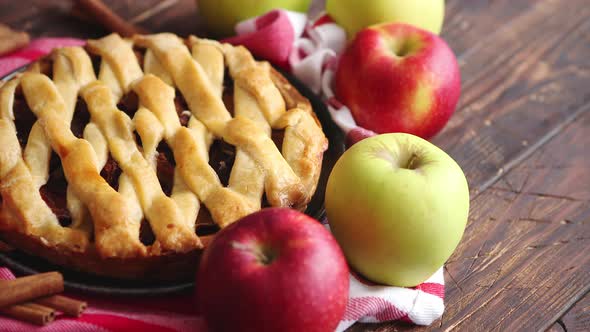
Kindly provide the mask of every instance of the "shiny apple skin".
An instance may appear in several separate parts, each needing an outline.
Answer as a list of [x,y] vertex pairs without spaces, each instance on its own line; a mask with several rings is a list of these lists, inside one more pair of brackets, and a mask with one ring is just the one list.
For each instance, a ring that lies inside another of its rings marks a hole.
[[336,74],[335,86],[338,99],[350,108],[356,122],[361,126],[379,133],[402,132],[416,135],[428,139],[438,133],[445,125],[453,113],[459,99],[461,86],[460,71],[454,54],[444,40],[432,33],[410,25],[395,23],[377,25],[360,31],[341,57]]
[[419,285],[441,268],[460,242],[468,219],[470,202],[468,182],[460,166],[445,152],[431,143],[414,135],[402,133],[390,133],[367,138],[355,144],[342,155],[333,168],[326,187],[325,206],[332,232],[343,249],[351,268],[373,282],[392,286],[411,287]]
[[333,331],[344,314],[349,292],[349,270],[342,251],[329,231],[316,220],[300,212],[284,208],[268,208],[245,217],[220,231],[204,253],[197,278],[197,301],[210,329],[216,331]]

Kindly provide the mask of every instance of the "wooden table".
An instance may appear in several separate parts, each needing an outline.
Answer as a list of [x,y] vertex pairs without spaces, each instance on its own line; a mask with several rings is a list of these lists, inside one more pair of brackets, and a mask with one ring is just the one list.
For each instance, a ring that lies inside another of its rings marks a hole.
[[[458,161],[467,175],[471,189],[471,209],[469,222],[461,244],[446,265],[446,310],[442,319],[425,329],[398,324],[374,325],[356,325],[352,330],[386,331],[409,330],[513,331],[517,330],[590,331],[590,5],[587,0],[540,0],[536,1],[486,0],[448,0],[445,25],[442,34],[458,56],[462,74],[462,95],[457,111],[445,129],[433,141]],[[28,31],[34,36],[98,37],[108,32],[68,14],[69,2],[60,1],[0,0],[0,22]],[[201,31],[193,1],[175,0],[114,1],[106,2],[126,19],[153,31],[170,31],[184,35]]]

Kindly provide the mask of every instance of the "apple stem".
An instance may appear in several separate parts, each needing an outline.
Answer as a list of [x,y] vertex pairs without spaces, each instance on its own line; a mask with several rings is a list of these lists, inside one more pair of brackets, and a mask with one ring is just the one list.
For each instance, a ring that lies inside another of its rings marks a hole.
[[413,153],[408,161],[406,168],[411,170],[415,168],[417,163],[418,157],[415,153]]
[[275,257],[276,256],[272,254],[269,250],[267,255],[264,249],[257,250],[257,248],[254,248],[250,245],[243,244],[238,242],[232,242],[231,244],[233,248],[247,252],[255,256],[258,261],[265,265],[271,264]]
[[264,250],[254,250],[253,253],[257,258],[263,265],[267,265],[271,263],[273,259],[268,255],[267,255],[262,251]]

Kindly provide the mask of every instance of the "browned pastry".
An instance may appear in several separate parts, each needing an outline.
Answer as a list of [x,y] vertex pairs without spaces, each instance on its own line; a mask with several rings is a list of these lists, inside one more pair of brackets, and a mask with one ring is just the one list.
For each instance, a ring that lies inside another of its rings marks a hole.
[[327,140],[307,100],[267,63],[256,61],[245,48],[192,37],[185,41],[173,34],[140,35],[128,40],[113,34],[98,40],[89,40],[86,47],[68,47],[55,50],[51,55],[0,87],[0,191],[2,202],[0,209],[0,238],[10,245],[62,265],[102,275],[128,278],[173,279],[193,275],[196,259],[215,231],[265,206],[278,206],[304,209],[315,191]]

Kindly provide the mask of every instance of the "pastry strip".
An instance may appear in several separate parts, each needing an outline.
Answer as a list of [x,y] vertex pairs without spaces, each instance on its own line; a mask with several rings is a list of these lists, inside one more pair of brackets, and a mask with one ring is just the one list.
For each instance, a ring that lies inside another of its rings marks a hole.
[[95,154],[91,145],[85,139],[77,139],[70,130],[69,123],[65,121],[64,117],[66,110],[62,99],[53,83],[43,74],[25,73],[22,77],[22,88],[30,108],[41,122],[46,135],[54,150],[60,157],[68,184],[84,204],[88,207],[95,225],[95,242],[99,253],[104,256],[130,257],[145,253],[145,247],[139,242],[138,233],[127,227],[128,216],[126,203],[122,197],[107,184],[97,171]]
[[285,103],[279,91],[270,78],[270,67],[268,63],[262,63],[256,62],[249,51],[242,46],[235,47],[225,43],[224,48],[225,56],[231,76],[233,77],[235,84],[252,94],[257,100],[267,120],[271,127],[275,128],[275,124],[285,112]]
[[[165,195],[161,188],[156,174],[153,168],[136,147],[131,129],[131,121],[127,115],[116,108],[108,87],[100,81],[96,81],[84,88],[82,94],[87,104],[92,117],[92,121],[97,124],[103,134],[107,139],[112,156],[116,160],[123,171],[130,179],[146,217],[149,222],[156,237],[157,245],[164,250],[187,251],[201,244],[193,229],[186,226],[181,212],[173,201]],[[139,229],[139,224],[132,227]]]
[[317,166],[322,160],[324,151],[328,148],[328,141],[311,113],[303,109],[295,108],[287,112],[276,124],[278,128],[284,128],[285,132],[282,147],[282,152],[286,161],[301,180],[304,186],[307,190],[307,196],[311,197],[315,191],[321,171]]
[[[91,61],[87,53],[80,47],[66,47],[53,51],[53,57],[54,61],[53,66],[53,80],[57,90],[63,98],[66,108],[66,112],[65,117],[66,121],[71,123],[75,110],[79,91],[81,87],[97,79],[96,78]],[[80,229],[84,231],[88,234],[92,233],[93,227],[88,210],[68,185],[66,196],[66,202],[72,221],[71,227]],[[44,136],[42,143],[37,146],[43,145],[49,152],[45,157],[44,171],[47,173],[50,160],[50,156],[49,144]],[[30,137],[25,153],[25,158],[44,155],[39,151],[29,151],[29,146],[33,145]],[[33,127],[33,130],[40,127],[37,122]],[[29,167],[35,164],[28,162]],[[43,185],[47,181],[46,177]]]
[[233,120],[229,122],[226,128],[224,136],[224,140],[237,147],[241,148],[251,156],[266,173],[265,184],[265,190],[269,203],[274,206],[289,206],[297,208],[306,204],[308,198],[300,180],[290,167],[283,157],[270,137],[257,127],[255,122],[242,116],[236,116]]
[[[118,35],[114,33],[100,39],[88,41],[87,46],[90,51],[101,56],[103,64],[107,64],[110,68],[105,70],[110,70],[114,74],[118,81],[123,92],[126,93],[130,90],[130,86],[133,81],[144,75],[132,49],[132,44],[124,40]],[[113,87],[109,84],[111,88]]]
[[135,36],[134,40],[138,45],[149,48],[156,56],[162,65],[172,77],[175,84],[182,93],[191,111],[195,116],[199,120],[218,137],[222,136],[225,125],[231,118],[216,90],[212,85],[203,69],[192,57],[184,43],[177,36],[167,33],[145,36]]
[[[153,159],[157,154],[156,148],[159,142],[164,139],[170,147],[174,147],[174,138],[176,134],[181,127],[174,105],[174,89],[167,85],[160,79],[154,75],[148,74],[138,81],[133,88],[140,100],[141,107],[135,116],[136,127],[142,139],[144,150],[144,156],[151,154]],[[188,188],[178,170],[179,169],[175,169],[174,176],[174,182],[172,190],[171,199],[174,200],[184,216],[183,221],[187,227],[194,230],[196,221],[200,206],[197,196]],[[155,159],[152,164],[154,169],[156,168]]]
[[[165,138],[173,151],[177,166],[176,170],[183,183],[207,206],[214,220],[222,227],[255,210],[242,196],[222,186],[217,175],[207,162],[206,128],[195,119],[191,121],[190,128],[180,126],[173,102],[174,94],[171,88],[167,86],[157,77],[147,74],[143,79],[139,81],[134,88],[140,99],[141,104],[153,112],[163,125],[165,129]],[[182,192],[182,187],[177,189],[177,194],[186,197],[186,192]],[[184,214],[188,214],[187,209]]]

